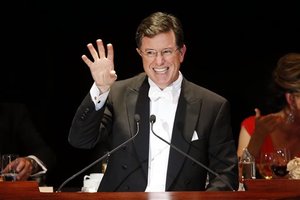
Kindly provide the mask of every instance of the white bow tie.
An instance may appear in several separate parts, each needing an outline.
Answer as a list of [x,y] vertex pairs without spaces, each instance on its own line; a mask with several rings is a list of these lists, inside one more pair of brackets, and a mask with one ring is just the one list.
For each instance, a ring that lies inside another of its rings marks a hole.
[[173,98],[173,95],[171,90],[169,90],[163,91],[159,89],[154,87],[150,87],[148,95],[149,97],[152,101],[156,101],[161,98],[168,99],[166,100],[171,100],[172,102]]

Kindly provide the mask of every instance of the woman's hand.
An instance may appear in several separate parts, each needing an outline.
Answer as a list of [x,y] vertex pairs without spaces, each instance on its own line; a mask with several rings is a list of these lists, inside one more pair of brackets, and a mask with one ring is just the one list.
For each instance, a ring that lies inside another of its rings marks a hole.
[[263,137],[271,133],[280,126],[282,125],[283,119],[279,114],[274,114],[272,113],[267,115],[261,116],[261,113],[259,109],[257,107],[255,110],[255,117],[256,115],[255,124],[255,134],[258,134]]

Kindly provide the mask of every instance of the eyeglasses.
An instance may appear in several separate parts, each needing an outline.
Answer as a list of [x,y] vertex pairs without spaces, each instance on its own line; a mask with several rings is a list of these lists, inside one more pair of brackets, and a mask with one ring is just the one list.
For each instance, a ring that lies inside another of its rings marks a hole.
[[166,49],[161,50],[163,51],[159,51],[152,49],[148,49],[144,51],[141,50],[139,51],[147,57],[152,58],[159,56],[158,55],[159,52],[161,56],[165,58],[168,57],[172,56],[178,49],[179,51],[179,48],[174,49],[170,48],[166,48]]

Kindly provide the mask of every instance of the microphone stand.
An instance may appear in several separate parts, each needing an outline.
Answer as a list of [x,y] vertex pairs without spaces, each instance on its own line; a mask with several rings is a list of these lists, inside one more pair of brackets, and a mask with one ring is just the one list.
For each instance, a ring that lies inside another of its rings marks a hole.
[[104,155],[96,160],[90,164],[73,175],[63,182],[58,188],[56,192],[61,192],[61,189],[70,181],[76,177],[80,174],[82,173],[96,164],[101,161],[105,158],[109,157],[111,154],[118,150],[123,146],[134,139],[138,134],[139,132],[139,124],[140,118],[138,114],[136,114],[135,117],[137,127],[137,131],[136,131],[135,135],[134,135],[130,138],[115,148],[110,151],[109,151]]
[[171,147],[177,151],[181,154],[187,157],[191,160],[196,163],[200,166],[207,170],[209,172],[217,177],[224,183],[233,191],[235,191],[230,184],[217,173],[212,170],[194,158],[184,152],[178,148],[161,137],[154,132],[153,128],[153,124],[154,124],[156,120],[156,116],[155,115],[151,115],[150,117],[151,129],[152,133],[161,140],[166,143]]

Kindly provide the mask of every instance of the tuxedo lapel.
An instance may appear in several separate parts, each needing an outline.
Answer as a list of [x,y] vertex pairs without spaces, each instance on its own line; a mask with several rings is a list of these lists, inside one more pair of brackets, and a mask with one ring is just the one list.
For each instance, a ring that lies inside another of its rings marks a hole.
[[[128,118],[132,133],[133,135],[136,131],[136,124],[134,120],[134,114],[140,114],[140,129],[139,133],[133,141],[136,153],[146,177],[148,176],[148,167],[149,145],[149,136],[150,124],[149,122],[150,110],[148,93],[149,89],[149,84],[146,78],[144,78],[142,85],[138,80],[136,86],[129,89],[127,102]],[[188,153],[196,124],[197,124],[201,107],[201,100],[193,98],[193,92],[187,85],[189,84],[183,79],[182,85],[182,89],[177,108],[175,117],[171,143],[183,152]],[[180,172],[182,166],[187,158],[171,147],[170,152],[167,175],[166,190],[168,190]]]
[[136,133],[136,123],[134,120],[134,115],[139,113],[140,117],[140,130],[133,142],[135,147],[136,155],[137,153],[138,158],[142,164],[143,171],[144,171],[147,176],[148,172],[148,165],[149,143],[149,117],[150,113],[149,109],[149,99],[148,97],[149,85],[146,78],[140,88],[136,88],[135,91],[129,92],[128,99],[126,100],[127,104],[128,116],[129,122],[131,123],[131,127],[132,133]]
[[[192,138],[199,116],[201,105],[201,101],[200,103],[198,98],[198,100],[191,100],[192,91],[188,92],[185,88],[184,82],[183,80],[182,91],[179,100],[175,118],[172,136],[171,144],[175,146],[183,152],[188,153]],[[188,159],[179,152],[171,147],[170,152],[167,177],[166,190],[168,190],[179,173],[181,168],[184,163],[185,159]]]

